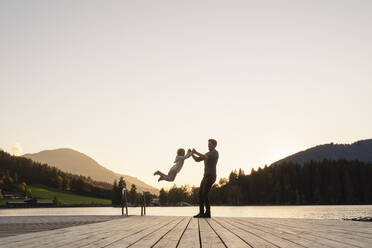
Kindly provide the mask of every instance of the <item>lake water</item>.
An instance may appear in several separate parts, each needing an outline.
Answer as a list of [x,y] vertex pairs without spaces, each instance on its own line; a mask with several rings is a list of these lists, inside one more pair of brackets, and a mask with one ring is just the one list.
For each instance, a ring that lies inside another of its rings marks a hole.
[[[322,219],[336,219],[360,217],[372,217],[372,205],[324,205],[320,206],[212,206],[212,215],[216,217],[252,217],[275,218],[299,218]],[[27,216],[50,215],[121,215],[121,208],[105,207],[89,207],[83,208],[78,207],[74,208],[33,208],[11,209],[0,209],[0,216]],[[146,209],[147,215],[166,216],[192,216],[198,212],[198,207],[195,206],[191,207],[147,207]],[[139,207],[129,207],[129,215],[140,215],[141,211]]]

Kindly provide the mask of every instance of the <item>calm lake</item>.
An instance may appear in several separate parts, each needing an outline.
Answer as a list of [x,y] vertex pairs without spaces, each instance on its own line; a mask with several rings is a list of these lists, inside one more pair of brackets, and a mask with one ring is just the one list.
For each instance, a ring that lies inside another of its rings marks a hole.
[[[299,218],[322,219],[337,219],[359,217],[372,217],[372,205],[324,205],[322,206],[216,206],[212,207],[212,215],[216,217],[252,217],[275,218]],[[121,208],[105,207],[96,207],[82,208],[34,208],[12,209],[0,209],[0,216],[26,216],[49,215],[121,215]],[[178,216],[192,216],[198,212],[198,207],[195,206],[191,207],[147,207],[146,209],[147,215]],[[140,207],[129,207],[129,215],[140,215]]]

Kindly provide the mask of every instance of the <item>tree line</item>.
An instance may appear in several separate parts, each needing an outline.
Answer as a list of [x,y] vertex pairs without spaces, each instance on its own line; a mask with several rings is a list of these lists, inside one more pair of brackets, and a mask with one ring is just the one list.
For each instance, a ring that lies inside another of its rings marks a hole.
[[[319,162],[312,161],[304,164],[304,165],[288,162],[278,165],[266,166],[257,170],[252,169],[250,174],[246,174],[242,169],[232,171],[228,178],[221,178],[219,182],[213,185],[210,194],[210,200],[212,204],[219,205],[271,205],[294,204],[372,204],[372,163],[367,163],[356,161],[337,160],[337,161],[324,160]],[[184,186],[178,187],[175,185],[169,190],[160,189],[160,205],[175,205],[183,201],[193,204],[198,204],[198,197],[199,187],[194,187]]]
[[[129,205],[133,206],[137,206],[141,204],[142,200],[142,194],[137,192],[137,188],[135,184],[132,184],[130,190],[127,189],[127,186],[125,181],[123,177],[120,177],[119,182],[115,180],[113,184],[112,191],[112,203],[114,206],[118,206],[122,204],[124,199],[123,200],[122,190],[126,188],[127,194],[127,201]],[[148,206],[151,203],[153,199],[157,197],[156,195],[149,193],[151,192],[145,191],[147,192],[144,192],[145,197],[145,201]]]
[[[266,166],[257,170],[252,169],[248,175],[242,169],[232,171],[228,178],[221,178],[218,183],[213,185],[210,194],[211,203],[217,205],[256,205],[297,204],[372,204],[372,163],[366,163],[358,161],[337,160],[337,161],[324,160],[320,162],[308,162],[303,165],[290,162],[286,162],[279,165]],[[0,198],[2,191],[22,191],[26,184],[39,184],[72,192],[83,195],[109,199],[112,199],[113,205],[121,205],[122,188],[127,189],[127,197],[130,204],[135,206],[139,204],[141,197],[135,185],[131,185],[129,190],[124,179],[120,178],[119,182],[115,181],[111,184],[95,181],[88,177],[80,176],[64,172],[54,167],[39,163],[26,158],[13,156],[0,150]],[[176,205],[183,201],[194,205],[198,205],[198,197],[199,187],[190,187],[186,185],[179,187],[175,185],[169,190],[160,189],[159,201],[161,205]],[[156,196],[145,191],[146,204],[149,204]]]

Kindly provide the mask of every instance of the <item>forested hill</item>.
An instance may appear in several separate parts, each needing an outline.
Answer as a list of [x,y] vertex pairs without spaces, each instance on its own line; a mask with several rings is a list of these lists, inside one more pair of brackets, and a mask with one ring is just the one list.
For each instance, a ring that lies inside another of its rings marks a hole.
[[121,175],[114,172],[106,168],[100,164],[90,157],[82,153],[72,149],[68,148],[60,148],[62,149],[46,150],[42,151],[38,153],[32,154],[28,154],[22,155],[25,157],[37,162],[44,163],[57,168],[65,172],[79,175],[83,175],[91,178],[94,180],[100,181],[112,184],[115,180],[119,181],[120,177],[122,176],[126,182],[127,185],[135,184],[138,190],[142,190],[143,189],[152,193],[153,194],[158,194],[159,190],[153,187],[134,177],[126,175]]
[[49,166],[46,164],[42,164],[23,157],[13,156],[3,151],[0,151],[0,193],[2,190],[9,191],[13,191],[16,187],[16,183],[26,182],[26,184],[42,185],[66,191],[68,191],[82,195],[111,199],[112,185],[104,182],[98,182],[86,177],[64,172],[54,167]]
[[302,164],[312,161],[321,161],[325,159],[328,160],[335,160],[344,159],[349,161],[356,160],[363,162],[372,162],[372,138],[367,140],[363,140],[350,144],[326,144],[313,147],[304,151],[302,151],[273,163],[274,165],[281,164],[285,162],[290,162]]

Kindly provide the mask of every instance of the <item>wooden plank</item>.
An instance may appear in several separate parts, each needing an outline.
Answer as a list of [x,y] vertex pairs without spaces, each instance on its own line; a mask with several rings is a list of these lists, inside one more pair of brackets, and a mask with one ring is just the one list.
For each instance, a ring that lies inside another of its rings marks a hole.
[[[169,224],[160,227],[155,229],[154,231],[142,237],[135,242],[130,244],[128,247],[139,248],[144,247],[142,248],[154,247],[161,239],[178,226],[185,220],[188,218],[184,217],[179,217],[181,218],[177,218],[177,220]],[[123,247],[121,242],[120,242],[114,247]]]
[[17,235],[44,231],[48,231],[56,229],[60,229],[74,226],[83,225],[102,222],[120,218],[122,216],[0,216],[0,237],[5,237]]
[[200,247],[199,233],[198,226],[198,219],[194,218],[192,218],[187,228],[183,234],[181,239],[178,245],[179,248],[195,248]]
[[330,226],[334,227],[336,226],[339,228],[345,228],[348,230],[352,229],[356,231],[361,230],[370,234],[372,234],[372,222],[354,221],[343,220],[333,219],[302,219],[301,222],[305,223],[309,223],[319,225]]
[[277,248],[278,246],[259,236],[251,232],[247,229],[241,228],[237,226],[233,225],[226,221],[226,218],[214,218],[212,219],[228,230],[229,230],[235,235],[239,238],[241,239],[251,247],[259,248],[263,247],[264,248]]
[[[310,228],[310,227],[305,228],[301,227],[302,223],[297,220],[294,220],[296,224],[294,225],[282,224],[286,222],[283,220],[278,220],[274,222],[268,220],[264,220],[259,222],[268,224],[272,227],[281,230],[285,230],[285,232],[289,233],[314,242],[314,246],[316,244],[321,247],[349,247],[361,247],[355,244],[350,244],[349,242],[341,241],[343,239],[342,235],[340,240],[335,238],[333,234],[329,231],[325,233],[325,235],[321,234],[321,232],[315,233],[319,231],[314,229],[315,227]],[[259,220],[255,220],[256,223]],[[363,242],[359,244],[363,245]]]
[[199,223],[199,228],[202,246],[203,247],[209,248],[220,247],[222,248],[227,247],[220,238],[211,227],[207,222],[207,220],[203,218],[199,218],[201,219],[198,219]]
[[[32,243],[34,238],[33,234],[38,236],[42,234],[42,233],[45,235],[53,235],[53,234],[55,230],[52,231],[45,231],[41,232],[24,234],[15,236],[11,236],[11,240],[10,237],[0,239],[0,243],[2,248],[9,248],[28,247],[32,247],[30,241],[29,243],[25,242],[24,243],[24,239],[29,239]],[[17,240],[17,238],[23,239],[21,240]],[[37,239],[36,237],[36,241],[37,243]],[[22,243],[23,241],[23,245]]]
[[[93,232],[87,233],[83,233],[79,235],[74,233],[74,235],[66,240],[63,240],[58,243],[58,247],[67,247],[65,248],[74,247],[81,247],[88,246],[95,243],[99,245],[99,242],[104,242],[111,238],[120,238],[121,233],[126,231],[129,235],[131,232],[135,232],[141,229],[146,228],[144,224],[134,218],[130,220],[132,221],[126,223],[120,222],[107,223],[105,226],[101,226],[93,230]],[[156,221],[156,219],[153,219],[148,222]]]
[[210,225],[222,240],[223,240],[227,247],[232,247],[236,248],[245,247],[253,247],[247,243],[225,227],[218,223],[213,219],[207,219],[208,224]]
[[[270,233],[275,236],[297,244],[304,247],[325,247],[330,244],[327,240],[323,241],[322,240],[315,237],[310,236],[305,233],[296,231],[289,228],[283,228],[265,222],[261,220],[256,220],[252,221],[251,219],[249,220],[244,219],[242,220],[238,220],[240,221],[251,228],[259,229],[265,232]],[[251,224],[250,226],[248,225]]]
[[188,226],[192,218],[193,217],[185,217],[180,224],[179,224],[173,229],[163,237],[159,240],[160,241],[153,246],[153,247],[160,248],[177,247],[178,243],[182,237]]
[[[103,246],[104,247],[112,247],[110,248],[119,247],[131,247],[142,239],[143,239],[160,229],[162,230],[166,229],[170,230],[171,226],[175,224],[178,219],[179,222],[180,217],[165,217],[167,218],[160,223],[156,224],[154,224],[145,229],[130,235],[122,235],[123,237]],[[93,245],[88,247],[98,247]]]
[[[35,247],[52,247],[64,247],[81,246],[87,243],[91,243],[103,237],[110,237],[118,227],[127,226],[130,230],[134,231],[137,225],[145,226],[141,220],[140,222],[141,217],[134,217],[132,218],[128,218],[101,223],[91,224],[83,226],[78,226],[62,229],[45,232],[41,232],[37,233],[36,237],[29,236],[27,239],[21,237],[21,241],[17,242],[18,241],[12,242],[8,245],[9,248],[14,247],[26,247],[30,248]],[[160,217],[152,218],[147,221],[155,220]]]
[[[329,220],[307,219],[283,219],[284,222],[293,222],[300,223],[305,226],[308,225],[316,225],[320,227],[322,226],[325,227],[330,227],[349,231],[352,230],[356,232],[361,231],[362,231],[362,233],[372,234],[372,223],[370,222],[359,222],[361,223],[354,221],[334,220]],[[276,220],[278,219],[274,219],[272,220]]]
[[271,221],[271,226],[275,225],[278,227],[284,228],[294,233],[300,233],[301,237],[321,243],[325,246],[330,247],[365,247],[366,243],[368,247],[371,243],[371,239],[366,239],[359,237],[353,237],[352,233],[346,235],[342,233],[336,232],[331,228],[325,229],[319,229],[319,227],[315,225],[311,225],[301,222],[297,219],[290,220],[286,219],[280,220],[276,219],[275,221]]
[[303,247],[307,247],[302,245],[301,244],[289,239],[283,238],[282,236],[276,235],[271,232],[258,227],[259,226],[248,225],[240,222],[240,218],[227,218],[225,219],[233,225],[235,225],[243,229],[249,230],[249,232],[258,236],[265,239],[266,240],[279,247],[298,248]]
[[354,221],[332,220],[312,220],[306,219],[301,221],[302,226],[317,226],[316,228],[317,230],[321,230],[330,231],[343,234],[346,235],[352,235],[352,239],[356,237],[364,238],[372,240],[372,223],[364,223],[361,225],[355,225]]
[[13,243],[20,242],[24,240],[28,240],[32,238],[42,237],[43,236],[42,233],[59,233],[59,232],[63,233],[62,229],[54,229],[56,230],[52,230],[40,232],[36,232],[24,234],[13,236],[4,237],[0,238],[0,240],[4,243]]
[[[134,228],[132,226],[112,228],[112,235],[102,238],[98,238],[98,240],[91,242],[87,245],[81,247],[79,243],[79,247],[89,248],[94,247],[126,247],[140,239],[144,236],[163,226],[169,225],[169,224],[174,221],[179,217],[162,217],[154,219],[152,222],[149,222],[147,218],[142,218],[140,224]],[[118,246],[116,245],[121,244]],[[73,245],[76,246],[76,244]]]
[[[107,237],[111,237],[118,231],[124,229],[135,231],[137,230],[135,229],[145,225],[141,224],[140,217],[134,217],[130,218],[124,218],[120,220],[117,220],[96,225],[90,228],[88,227],[84,228],[91,231],[86,232],[86,230],[75,227],[70,229],[66,230],[65,238],[59,237],[54,237],[46,239],[41,243],[46,246],[70,247],[75,246],[75,247],[87,245],[93,242],[97,242],[106,238]],[[148,221],[156,221],[156,219],[151,219]],[[58,239],[58,241],[55,240]]]
[[[7,248],[12,248],[25,247],[29,248],[38,247],[51,243],[58,241],[65,240],[70,236],[67,235],[72,233],[67,230],[71,228],[65,228],[63,229],[40,232],[34,234],[34,237],[32,234],[20,235],[16,236],[15,238],[19,237],[21,240],[10,241],[4,242],[4,240],[0,240],[0,243],[5,243]],[[76,235],[74,233],[72,236]],[[23,237],[26,236],[28,237]]]
[[[136,222],[136,217],[129,219],[123,219],[119,221],[115,221],[89,227],[85,227],[85,229],[76,228],[72,228],[67,230],[64,238],[60,237],[54,237],[54,239],[59,239],[56,241],[52,240],[48,240],[43,244],[51,246],[60,247],[82,246],[88,243],[107,236],[112,235],[111,227],[120,225],[129,226],[133,226],[133,230],[136,226],[131,223]],[[89,232],[86,231],[89,230]]]
[[[61,240],[65,234],[68,232],[69,228],[62,228],[64,229],[57,229],[53,230],[34,233],[30,233],[21,235],[14,236],[3,238],[1,239],[1,243],[7,243],[8,248],[9,247],[18,247],[22,246],[33,247],[33,246],[37,247],[37,245],[49,239],[54,238],[60,237]],[[87,233],[92,232],[92,229],[99,225],[105,225],[104,222],[99,222],[97,223],[89,224],[71,227],[70,228],[74,228],[74,230],[80,230],[80,232],[84,232]],[[79,219],[79,216],[76,218]],[[72,216],[67,216],[70,217]],[[64,221],[63,219],[62,222]]]

